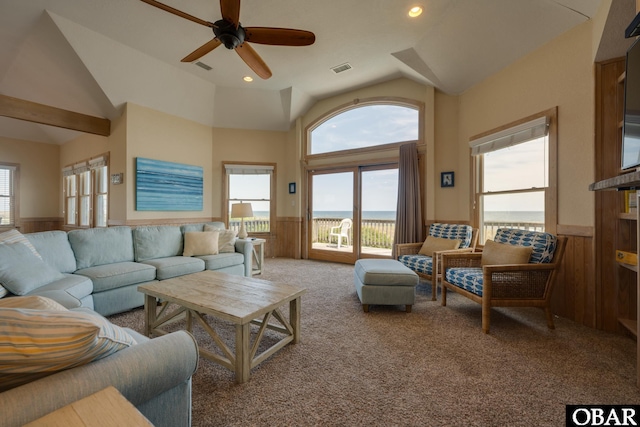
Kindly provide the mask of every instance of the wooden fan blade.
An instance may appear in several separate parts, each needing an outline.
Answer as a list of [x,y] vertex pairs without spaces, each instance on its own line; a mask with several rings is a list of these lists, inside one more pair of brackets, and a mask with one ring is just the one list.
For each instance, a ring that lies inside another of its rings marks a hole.
[[266,64],[253,48],[246,42],[234,49],[237,50],[236,51],[246,64],[261,78],[266,80],[272,76],[272,72]]
[[220,0],[221,13],[224,20],[228,21],[234,24],[237,29],[239,25],[240,5],[240,0]]
[[159,2],[154,0],[140,0],[146,3],[168,12],[202,25],[213,28],[214,24],[212,22],[206,21],[186,13],[172,7]]
[[307,46],[313,44],[315,41],[315,35],[311,32],[302,30],[281,28],[263,27],[248,27],[244,29],[246,33],[245,40],[255,43],[271,45],[296,46]]
[[181,62],[192,62],[198,59],[216,48],[222,44],[216,37],[210,41],[206,43],[191,53],[181,60]]

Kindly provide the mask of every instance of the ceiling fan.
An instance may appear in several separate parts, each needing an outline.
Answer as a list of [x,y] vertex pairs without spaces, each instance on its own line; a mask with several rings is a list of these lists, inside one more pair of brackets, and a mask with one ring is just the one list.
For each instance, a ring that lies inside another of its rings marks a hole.
[[146,3],[168,12],[202,25],[212,28],[215,37],[182,59],[181,62],[193,62],[223,44],[226,48],[235,50],[247,65],[261,78],[266,79],[272,77],[272,72],[256,51],[252,48],[248,42],[271,45],[290,46],[306,46],[315,43],[315,36],[312,32],[294,29],[267,27],[242,27],[239,22],[240,6],[240,0],[220,0],[222,19],[215,22],[206,21],[154,0],[140,0]]

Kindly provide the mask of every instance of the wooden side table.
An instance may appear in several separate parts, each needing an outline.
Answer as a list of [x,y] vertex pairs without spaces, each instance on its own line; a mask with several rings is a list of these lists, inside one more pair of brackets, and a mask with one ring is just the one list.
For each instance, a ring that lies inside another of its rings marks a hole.
[[253,254],[252,275],[257,275],[261,274],[263,270],[264,260],[264,248],[266,241],[265,239],[255,238],[250,238],[246,240],[248,240],[252,243],[253,247]]
[[126,426],[144,427],[153,426],[141,413],[112,386],[110,386],[98,392],[65,406],[34,421],[25,425],[25,427],[55,427],[59,426],[72,427],[106,427],[111,426],[115,427]]

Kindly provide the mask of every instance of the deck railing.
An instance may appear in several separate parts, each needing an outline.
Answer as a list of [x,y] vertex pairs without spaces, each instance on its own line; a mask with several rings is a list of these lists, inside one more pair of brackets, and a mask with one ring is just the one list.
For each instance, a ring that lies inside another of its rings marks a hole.
[[[366,219],[362,221],[361,236],[361,246],[366,247],[392,249],[395,230],[395,220]],[[312,224],[312,243],[337,243],[336,237],[329,238],[330,231],[332,227],[338,227],[342,219],[336,218],[322,218],[318,217],[313,219]],[[533,231],[544,231],[544,222],[529,222],[485,221],[483,230],[484,234],[487,238],[494,238],[497,228],[514,228]],[[269,228],[269,219],[255,219],[245,220],[245,227],[248,233],[263,232],[268,232]],[[229,225],[231,229],[238,231],[240,227],[240,221],[236,220],[231,220]],[[353,243],[353,229],[349,230],[349,241]]]

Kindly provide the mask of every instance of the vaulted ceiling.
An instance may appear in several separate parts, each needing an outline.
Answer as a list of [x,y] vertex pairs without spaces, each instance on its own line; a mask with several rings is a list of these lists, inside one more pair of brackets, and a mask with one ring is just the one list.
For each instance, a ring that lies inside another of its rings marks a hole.
[[[180,59],[214,37],[211,29],[151,6],[139,0],[1,0],[0,5],[0,94],[112,120],[120,115],[125,102],[131,102],[211,126],[271,130],[285,130],[317,100],[360,87],[404,76],[451,94],[459,94],[575,26],[593,18],[602,0],[417,0],[425,8],[421,17],[410,19],[406,11],[417,2],[410,0],[293,0],[243,0],[240,15],[241,25],[295,28],[311,31],[317,36],[314,45],[303,47],[252,45],[274,73],[268,81],[258,78],[237,55],[221,46],[199,60],[212,68],[208,71],[193,63],[180,63]],[[0,136],[59,144],[78,136],[73,131],[1,117]],[[164,0],[164,3],[211,23],[221,18],[219,0]],[[330,68],[347,63],[353,68],[337,74]],[[634,0],[615,0],[633,9]],[[254,76],[254,82],[245,83],[243,76]]]

